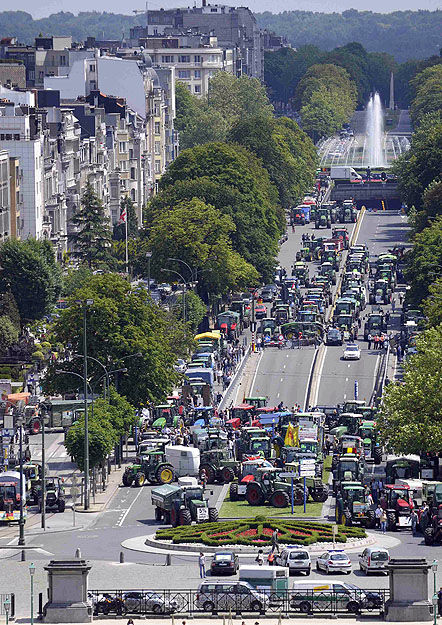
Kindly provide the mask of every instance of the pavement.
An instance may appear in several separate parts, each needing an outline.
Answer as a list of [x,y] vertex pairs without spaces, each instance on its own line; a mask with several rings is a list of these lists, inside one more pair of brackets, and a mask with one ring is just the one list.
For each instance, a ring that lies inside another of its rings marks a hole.
[[[332,615],[320,615],[308,616],[300,614],[292,617],[286,617],[283,615],[275,612],[264,615],[243,618],[243,617],[230,616],[227,612],[224,616],[208,617],[207,615],[199,616],[196,612],[190,617],[180,615],[164,617],[156,615],[143,616],[142,619],[152,621],[156,624],[163,625],[185,625],[197,618],[198,625],[259,625],[261,621],[273,625],[280,625],[280,623],[295,624],[299,624],[302,619],[320,625],[333,623],[333,625],[356,625],[362,623],[369,623],[374,625],[380,623],[384,624],[386,622],[378,615],[365,614],[359,617],[346,617],[336,618]],[[125,617],[103,618],[96,618],[93,620],[101,625],[114,625],[119,622],[128,622],[128,618],[134,620],[140,620],[134,615],[130,615]],[[22,625],[26,625],[31,622],[29,618],[17,618],[14,622]],[[428,625],[428,621],[413,621],[414,625]],[[390,621],[391,625],[403,625],[403,622],[396,622]],[[4,623],[5,621],[0,616],[0,623]]]

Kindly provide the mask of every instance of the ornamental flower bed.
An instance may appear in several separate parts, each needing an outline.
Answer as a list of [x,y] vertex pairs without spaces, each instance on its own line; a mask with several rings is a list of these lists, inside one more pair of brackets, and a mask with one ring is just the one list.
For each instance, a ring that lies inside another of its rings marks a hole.
[[[198,543],[210,546],[240,545],[249,546],[257,545],[262,546],[271,545],[271,536],[274,529],[278,530],[278,539],[281,544],[299,544],[304,546],[316,543],[333,541],[332,524],[307,521],[275,520],[258,517],[253,520],[245,520],[209,523],[157,530],[156,539],[161,540],[171,540],[174,544],[187,543]],[[354,538],[361,539],[367,537],[364,529],[357,527],[347,527],[339,525],[335,543],[345,543],[349,539]]]

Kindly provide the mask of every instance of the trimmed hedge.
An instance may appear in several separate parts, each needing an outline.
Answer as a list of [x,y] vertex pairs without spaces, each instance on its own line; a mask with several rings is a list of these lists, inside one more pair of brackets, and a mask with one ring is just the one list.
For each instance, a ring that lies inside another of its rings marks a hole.
[[[333,541],[332,524],[301,521],[263,519],[260,515],[253,520],[245,520],[207,523],[173,528],[161,529],[156,532],[156,540],[171,540],[174,544],[187,543],[197,543],[212,546],[236,545],[253,546],[270,546],[273,529],[278,529],[278,539],[280,544],[299,544],[304,546],[316,543]],[[366,531],[359,527],[346,527],[338,524],[338,532],[335,538],[336,543],[346,543],[348,538],[366,538]]]

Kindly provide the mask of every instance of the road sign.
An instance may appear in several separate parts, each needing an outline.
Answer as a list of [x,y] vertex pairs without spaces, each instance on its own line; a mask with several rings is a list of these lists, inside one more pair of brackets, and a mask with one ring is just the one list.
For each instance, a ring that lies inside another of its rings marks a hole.
[[307,469],[303,470],[301,467],[300,473],[300,477],[310,477],[314,478],[315,476],[315,471],[313,470]]
[[279,477],[296,478],[298,477],[298,474],[295,472],[281,472],[279,475]]
[[267,335],[264,336],[264,341],[265,343],[269,343],[271,341],[271,337]]
[[2,437],[6,437],[13,438],[14,436],[14,428],[3,428],[2,431]]
[[257,327],[256,321],[252,321],[250,324],[250,327],[252,332],[256,332],[256,325]]
[[281,333],[278,337],[278,341],[283,341],[284,339],[284,337]]

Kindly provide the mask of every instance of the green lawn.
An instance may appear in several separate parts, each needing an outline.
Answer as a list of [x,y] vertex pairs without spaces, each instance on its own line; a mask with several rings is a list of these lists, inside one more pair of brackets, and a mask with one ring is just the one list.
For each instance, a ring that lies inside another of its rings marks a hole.
[[[230,501],[229,495],[227,495],[221,508],[220,513],[220,518],[235,518],[240,519],[253,518],[257,515],[263,515],[269,517],[274,517],[291,516],[291,506],[284,508],[276,508],[270,505],[260,506],[250,506],[247,501],[242,500],[237,502]],[[295,506],[293,517],[295,519],[301,519],[307,517],[321,517],[323,503],[307,503],[306,508],[306,513],[304,514],[303,505]],[[324,461],[323,470],[323,482],[328,483],[329,476],[331,469],[332,457],[328,456]]]

